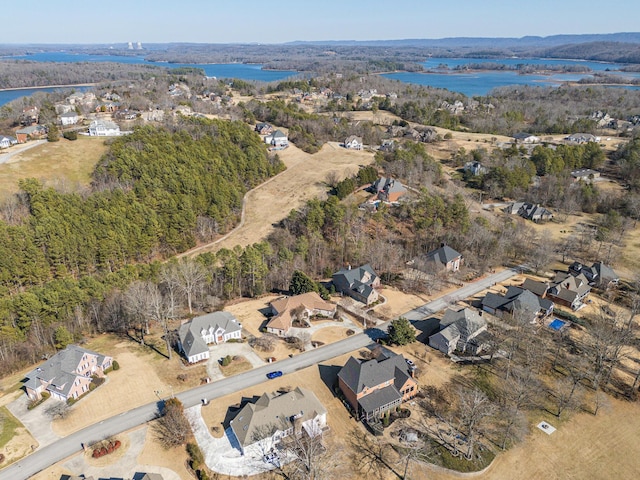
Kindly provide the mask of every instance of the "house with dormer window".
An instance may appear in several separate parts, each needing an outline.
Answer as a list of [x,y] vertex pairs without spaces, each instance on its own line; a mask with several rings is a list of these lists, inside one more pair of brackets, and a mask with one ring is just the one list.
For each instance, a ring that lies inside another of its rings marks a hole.
[[178,331],[179,350],[182,352],[190,363],[194,363],[204,360],[209,359],[209,344],[221,344],[233,339],[241,339],[241,325],[231,313],[227,312],[215,312],[209,314],[197,317],[181,325]]
[[65,401],[72,398],[76,399],[89,390],[93,375],[103,376],[105,371],[112,366],[113,358],[73,345],[69,345],[66,349],[57,353],[35,369],[26,375],[24,385],[25,391],[30,400],[39,400],[42,396],[42,392],[47,391],[54,399]]

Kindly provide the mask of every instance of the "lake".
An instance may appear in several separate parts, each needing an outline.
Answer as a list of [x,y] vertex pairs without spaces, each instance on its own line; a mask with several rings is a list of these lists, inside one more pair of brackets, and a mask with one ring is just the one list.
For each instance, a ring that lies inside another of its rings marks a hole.
[[[595,72],[631,78],[640,78],[640,72],[624,72],[616,71],[623,65],[610,63],[573,60],[545,59],[536,58],[530,59],[517,58],[497,59],[465,58],[431,58],[421,64],[428,71],[423,73],[401,72],[385,74],[383,76],[406,83],[410,83],[439,88],[443,88],[470,96],[483,96],[488,94],[492,89],[510,85],[557,86],[564,82],[574,82],[590,76],[589,74],[571,73],[560,73],[548,75],[530,74],[522,75],[515,71],[482,71],[466,73],[439,69],[442,65],[451,69],[471,64],[486,63],[514,66],[521,64],[530,65],[577,65],[589,68]],[[638,90],[639,86],[619,86],[615,85],[611,88],[624,88]]]
[[[578,65],[587,67],[596,72],[625,76],[629,78],[640,78],[640,72],[629,73],[617,71],[622,65],[609,63],[574,60],[545,59],[537,58],[528,59],[518,58],[496,59],[466,58],[449,58],[433,57],[422,63],[427,72],[423,73],[402,72],[385,74],[383,76],[406,83],[410,83],[439,88],[443,88],[470,96],[482,96],[488,94],[494,88],[511,85],[558,86],[563,82],[577,81],[590,75],[575,73],[544,75],[535,74],[521,75],[514,71],[486,71],[469,73],[438,70],[442,66],[453,68],[475,63],[493,63],[512,66],[521,64],[534,65]],[[163,66],[168,68],[189,67],[201,68],[210,77],[265,81],[265,82],[281,80],[299,74],[295,71],[262,70],[262,65],[237,63],[231,64],[172,64],[161,62],[150,62],[139,56],[93,55],[62,52],[45,52],[30,55],[7,57],[11,59],[44,62],[110,62],[130,64],[141,64]],[[30,89],[17,91],[0,91],[0,105],[23,96],[48,89]],[[612,86],[612,88],[624,88],[638,90],[639,86]]]

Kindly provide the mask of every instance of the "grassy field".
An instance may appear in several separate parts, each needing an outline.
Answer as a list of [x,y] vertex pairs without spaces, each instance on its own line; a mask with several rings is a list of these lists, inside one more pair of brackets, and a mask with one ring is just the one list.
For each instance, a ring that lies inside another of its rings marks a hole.
[[91,174],[96,164],[107,149],[104,139],[93,138],[81,135],[76,141],[69,141],[62,139],[58,142],[44,144],[15,155],[5,163],[0,164],[0,201],[18,191],[18,181],[25,178],[37,178],[47,185],[64,185],[68,189],[74,190],[89,183]]

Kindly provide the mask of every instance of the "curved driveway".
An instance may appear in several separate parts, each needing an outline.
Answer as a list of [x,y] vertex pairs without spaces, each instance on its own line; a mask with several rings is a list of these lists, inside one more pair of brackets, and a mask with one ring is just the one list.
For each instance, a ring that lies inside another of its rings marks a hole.
[[[243,390],[266,381],[266,373],[275,369],[281,370],[285,375],[367,346],[385,333],[388,326],[388,322],[365,332],[313,350],[231,377],[186,391],[176,395],[187,408],[200,403],[203,398],[214,399]],[[156,418],[158,414],[159,402],[154,402],[131,410],[85,428],[38,450],[27,457],[0,470],[0,480],[26,480],[40,471],[80,451],[83,443],[89,444],[131,429]],[[505,281],[519,272],[515,269],[508,269],[466,285],[452,294],[436,300],[402,315],[411,320],[420,320],[448,306],[450,301],[454,299],[458,300],[475,294],[499,282]]]

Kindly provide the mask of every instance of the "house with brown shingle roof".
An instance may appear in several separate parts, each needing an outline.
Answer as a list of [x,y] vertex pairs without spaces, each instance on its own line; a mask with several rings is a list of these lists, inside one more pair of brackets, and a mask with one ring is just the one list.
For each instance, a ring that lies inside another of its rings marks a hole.
[[336,312],[336,305],[321,298],[317,292],[308,292],[303,294],[281,298],[270,303],[273,316],[266,326],[267,332],[283,337],[287,335],[292,325],[295,316],[301,316],[306,319],[315,315],[322,315],[328,317],[333,317]]

